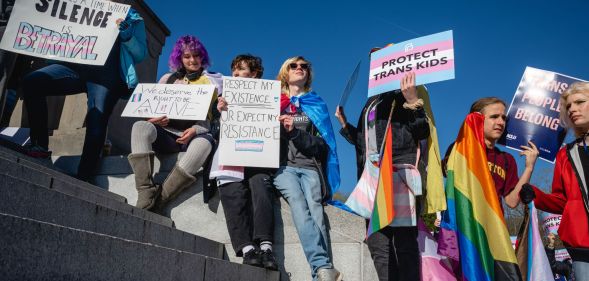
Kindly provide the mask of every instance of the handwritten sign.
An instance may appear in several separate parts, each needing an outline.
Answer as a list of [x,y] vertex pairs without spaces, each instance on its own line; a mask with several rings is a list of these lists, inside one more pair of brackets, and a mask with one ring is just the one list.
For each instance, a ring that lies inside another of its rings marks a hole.
[[566,133],[565,129],[560,125],[559,114],[560,116],[560,96],[572,83],[582,81],[582,80],[557,73],[529,67],[527,67],[519,84],[508,111],[508,121],[506,125],[506,133],[498,142],[516,150],[521,150],[520,145],[528,145],[527,142],[531,140],[537,146],[540,153],[539,157],[551,163],[554,163],[556,155],[564,140]]
[[369,86],[368,97],[387,92],[400,89],[400,81],[403,76],[409,72],[414,72],[416,75],[416,84],[418,85],[452,79],[454,79],[454,59],[452,30],[443,32],[410,40],[389,46],[371,54],[370,61]]
[[219,164],[230,166],[265,167],[275,168],[279,167],[280,134],[280,124],[278,120],[280,112],[280,81],[232,77],[223,77],[223,96],[228,104],[228,110],[222,112],[219,151]]
[[124,20],[130,8],[128,5],[102,0],[69,0],[65,1],[35,0],[27,0],[25,1],[16,1],[8,24],[0,45],[0,49],[27,55],[68,62],[93,65],[104,65],[107,58],[117,38],[119,32],[116,20]]
[[214,85],[194,85],[172,84],[139,84],[134,91],[129,100],[122,114],[125,117],[136,117],[151,118],[155,117],[166,116],[170,119],[191,120],[205,120],[209,111],[213,94],[215,89]]

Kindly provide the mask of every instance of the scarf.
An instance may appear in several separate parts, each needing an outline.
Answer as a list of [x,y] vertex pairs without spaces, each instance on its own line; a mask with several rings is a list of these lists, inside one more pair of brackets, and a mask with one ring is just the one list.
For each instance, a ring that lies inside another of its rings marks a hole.
[[322,138],[327,144],[329,148],[326,166],[327,180],[330,190],[328,203],[335,205],[342,205],[341,202],[333,202],[331,198],[339,188],[340,182],[339,162],[338,162],[335,137],[329,116],[328,108],[326,104],[315,92],[311,91],[300,96],[289,98],[285,93],[281,94],[281,113],[288,107],[294,112],[298,106],[307,115],[313,124],[318,130]]

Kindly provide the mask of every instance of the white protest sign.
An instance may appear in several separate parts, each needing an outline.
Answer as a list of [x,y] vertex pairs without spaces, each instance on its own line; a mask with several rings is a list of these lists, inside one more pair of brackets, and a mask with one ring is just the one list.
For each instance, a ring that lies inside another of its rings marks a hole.
[[3,37],[0,43],[0,48],[12,52],[55,60],[92,65],[104,65],[119,33],[117,22],[124,20],[131,6],[114,2],[101,0],[25,0],[16,1]]
[[228,110],[222,112],[219,151],[219,164],[230,166],[265,167],[275,168],[279,167],[280,138],[280,124],[278,120],[280,112],[280,81],[232,77],[223,77],[223,96],[228,104]]
[[127,104],[121,116],[128,117],[136,117],[151,118],[155,117],[166,116],[170,119],[191,120],[206,120],[215,88],[214,85],[195,85],[173,84],[145,84],[141,83],[136,87]]

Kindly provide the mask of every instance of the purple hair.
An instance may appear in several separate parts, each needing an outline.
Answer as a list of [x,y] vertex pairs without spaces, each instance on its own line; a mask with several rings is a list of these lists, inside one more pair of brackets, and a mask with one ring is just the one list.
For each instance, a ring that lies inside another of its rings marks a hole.
[[190,35],[184,35],[179,38],[176,42],[172,51],[169,58],[168,64],[172,72],[175,72],[184,68],[182,61],[183,52],[188,49],[199,54],[202,60],[202,66],[204,69],[208,68],[210,64],[207,50],[197,37]]

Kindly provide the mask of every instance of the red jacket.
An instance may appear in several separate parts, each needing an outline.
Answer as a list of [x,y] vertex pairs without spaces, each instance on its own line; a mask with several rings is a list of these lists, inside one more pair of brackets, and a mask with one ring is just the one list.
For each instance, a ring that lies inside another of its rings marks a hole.
[[[563,214],[558,232],[560,238],[564,243],[568,247],[589,249],[589,221],[580,186],[577,177],[577,173],[570,160],[566,150],[572,149],[577,150],[577,145],[568,145],[560,150],[557,155],[552,185],[552,194],[547,194],[534,186],[536,197],[534,201],[537,208],[544,211],[556,214]],[[585,177],[582,173],[580,176]]]

